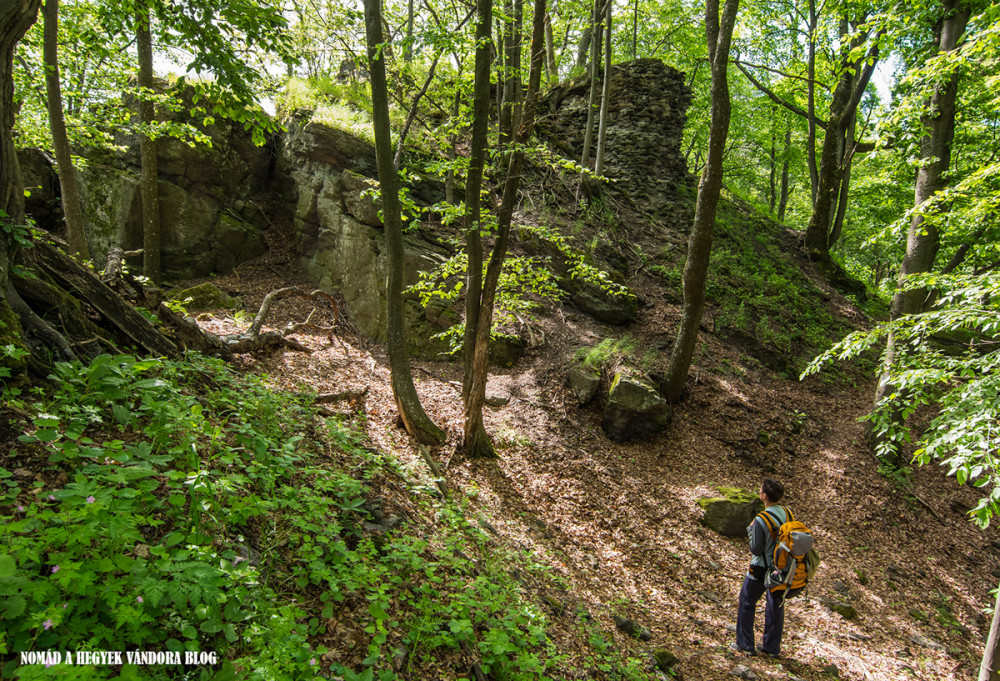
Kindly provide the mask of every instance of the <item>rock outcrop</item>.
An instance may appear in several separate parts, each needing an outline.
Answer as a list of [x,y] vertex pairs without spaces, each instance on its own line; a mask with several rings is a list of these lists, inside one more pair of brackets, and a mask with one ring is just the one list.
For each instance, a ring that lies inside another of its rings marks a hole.
[[731,537],[746,537],[747,528],[753,520],[756,514],[763,510],[764,506],[758,497],[751,492],[735,488],[720,488],[721,497],[701,498],[698,503],[705,511],[702,524],[720,534]]
[[668,426],[672,415],[670,407],[653,386],[642,380],[618,372],[612,381],[601,426],[610,439],[621,442],[639,440],[660,432]]
[[[692,179],[688,172],[682,148],[683,131],[692,94],[685,82],[683,73],[655,59],[639,59],[612,66],[604,175],[610,179],[612,190],[628,197],[631,202],[645,211],[654,214],[672,205],[681,189],[692,185]],[[578,159],[582,156],[589,90],[589,81],[584,76],[549,90],[540,107],[541,116],[537,124],[538,132],[552,142],[571,158]]]

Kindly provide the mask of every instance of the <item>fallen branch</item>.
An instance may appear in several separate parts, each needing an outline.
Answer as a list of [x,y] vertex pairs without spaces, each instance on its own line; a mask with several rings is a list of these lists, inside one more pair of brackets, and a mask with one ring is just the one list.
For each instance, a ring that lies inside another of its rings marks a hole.
[[434,476],[434,481],[437,487],[445,499],[450,501],[450,493],[447,486],[446,480],[440,468],[430,454],[428,448],[424,445],[420,445],[419,450],[423,458],[431,470]]

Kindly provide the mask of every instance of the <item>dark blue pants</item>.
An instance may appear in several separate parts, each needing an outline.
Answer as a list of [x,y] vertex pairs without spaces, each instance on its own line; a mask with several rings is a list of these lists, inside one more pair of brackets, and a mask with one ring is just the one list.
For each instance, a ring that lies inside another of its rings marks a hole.
[[753,579],[747,574],[740,592],[736,626],[737,646],[745,650],[754,650],[754,623],[756,606],[761,597],[766,594],[764,629],[762,646],[765,651],[775,656],[779,655],[784,621],[784,600],[780,591],[775,598],[765,587],[764,581]]

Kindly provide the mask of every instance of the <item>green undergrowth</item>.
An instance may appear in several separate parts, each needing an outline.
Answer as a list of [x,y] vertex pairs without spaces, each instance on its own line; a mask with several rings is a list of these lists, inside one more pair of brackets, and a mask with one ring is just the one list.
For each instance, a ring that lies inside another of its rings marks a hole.
[[812,358],[852,330],[822,302],[825,296],[803,273],[801,263],[793,258],[789,244],[791,238],[780,224],[752,213],[731,201],[720,201],[707,287],[707,298],[717,306],[714,322],[716,332],[730,335],[750,345],[749,351],[767,366],[790,376],[797,376]]
[[[291,679],[316,677],[345,679],[472,678],[475,665],[493,679],[594,678],[646,678],[641,664],[604,645],[568,645],[566,631],[583,640],[604,640],[599,626],[583,618],[557,628],[564,640],[554,638],[554,618],[533,588],[560,588],[544,566],[471,524],[465,502],[445,503],[406,476],[393,455],[368,448],[349,422],[316,415],[310,396],[274,392],[262,378],[236,375],[220,362],[196,355],[177,361],[101,355],[89,365],[57,364],[49,389],[4,390],[4,405],[30,418],[26,432],[0,460],[0,677],[51,678]],[[21,653],[97,651],[151,652],[200,653],[197,663],[111,666],[20,664]],[[395,517],[381,496],[391,487],[406,499]]]

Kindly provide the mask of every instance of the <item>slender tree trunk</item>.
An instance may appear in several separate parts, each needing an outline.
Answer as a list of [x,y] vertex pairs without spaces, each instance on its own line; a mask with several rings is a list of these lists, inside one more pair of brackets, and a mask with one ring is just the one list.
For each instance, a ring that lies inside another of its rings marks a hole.
[[475,344],[480,316],[480,307],[482,287],[483,253],[480,224],[481,214],[481,193],[489,118],[492,9],[492,0],[477,0],[476,44],[474,74],[473,117],[470,146],[469,165],[466,182],[464,230],[466,235],[467,269],[466,302],[466,323],[463,340],[464,367],[463,386],[463,403],[467,408],[473,379]]
[[387,253],[387,346],[393,392],[400,415],[407,431],[420,443],[436,445],[444,442],[445,434],[430,418],[423,409],[413,383],[405,336],[405,318],[402,294],[404,254],[402,240],[402,224],[398,188],[399,181],[394,163],[388,107],[388,95],[384,53],[379,47],[383,42],[380,0],[365,0],[365,18],[372,97],[373,123]]
[[407,9],[406,32],[404,44],[403,56],[404,62],[411,62],[413,55],[414,27],[414,19],[415,15],[414,0],[408,0]]
[[[960,74],[956,70],[943,86],[935,90],[927,104],[927,113],[921,118],[925,133],[921,140],[921,161],[918,168],[914,203],[918,208],[947,186],[945,177],[949,167],[955,127],[956,101]],[[890,307],[891,320],[925,311],[926,289],[903,290],[907,277],[932,271],[940,243],[940,233],[933,221],[925,221],[922,211],[916,210],[913,215],[908,232],[906,249],[899,276],[900,285]],[[960,0],[951,0],[944,4],[944,15],[937,28],[939,53],[956,50],[964,34],[970,15],[969,3]],[[895,339],[891,333],[888,339],[883,369],[874,399],[876,405],[896,392],[896,387],[889,379],[889,373],[895,362]],[[901,465],[901,452],[885,435],[870,427],[867,433],[870,444],[880,451],[890,465]],[[897,409],[890,414],[890,422],[898,422],[902,417]]]
[[143,222],[143,274],[155,283],[159,283],[161,276],[161,221],[159,204],[157,146],[155,139],[151,136],[149,128],[154,120],[154,103],[150,98],[154,88],[152,45],[150,26],[150,15],[148,7],[140,3],[137,10],[136,25],[137,50],[139,63],[138,84],[140,92],[139,101],[139,121],[144,130],[139,134],[141,173],[140,182]]
[[680,401],[696,345],[704,306],[706,283],[717,205],[721,190],[724,155],[731,111],[727,74],[731,39],[740,0],[726,0],[720,17],[718,0],[707,0],[705,20],[712,76],[711,93],[711,119],[707,161],[701,176],[683,276],[683,315],[672,351],[667,375],[661,388],[668,402]]
[[791,136],[792,128],[791,123],[789,120],[786,125],[784,149],[782,162],[781,183],[780,197],[778,205],[778,221],[784,221],[789,197],[789,189],[790,181],[789,172],[791,144]]
[[554,45],[554,39],[551,14],[547,13],[545,19],[545,39],[547,59],[546,62],[547,82],[550,87],[556,85],[559,81],[559,76]]
[[1000,593],[998,593],[990,630],[983,657],[977,681],[1000,681]]
[[72,253],[82,260],[88,260],[90,256],[85,231],[79,191],[79,185],[73,164],[65,123],[61,92],[58,59],[58,0],[46,0],[43,10],[44,17],[43,50],[45,66],[47,106],[55,156],[57,163],[61,194],[61,203],[66,224],[67,242]]
[[843,159],[842,163],[843,169],[843,175],[839,192],[838,205],[828,241],[828,246],[831,250],[839,240],[842,234],[845,219],[849,196],[851,176],[851,171],[854,154],[857,116],[852,121],[844,141]]
[[546,0],[535,0],[533,22],[528,90],[525,99],[523,119],[516,136],[517,144],[511,156],[498,215],[498,233],[491,255],[483,285],[473,356],[473,369],[465,409],[465,429],[463,450],[470,457],[495,457],[495,451],[483,425],[482,412],[488,375],[488,356],[497,287],[506,255],[513,214],[517,199],[524,163],[523,147],[533,132],[537,98],[545,58],[544,35],[544,21]]
[[862,96],[870,80],[878,60],[878,47],[875,39],[866,55],[844,69],[833,95],[830,107],[830,117],[827,127],[820,159],[819,178],[811,217],[806,229],[805,244],[811,256],[823,266],[832,264],[829,254],[830,231],[834,221],[844,170],[844,158],[845,141]]
[[807,147],[807,160],[810,177],[810,187],[812,202],[816,201],[819,179],[819,174],[816,155],[815,91],[816,34],[818,19],[814,0],[809,0],[808,52],[807,57],[808,69],[807,98],[808,124]]
[[774,214],[777,201],[777,162],[776,135],[772,126],[771,137],[771,143],[769,153],[769,164],[770,168],[768,189],[769,207],[770,214]]
[[603,173],[606,139],[608,111],[610,99],[612,60],[612,11],[613,1],[607,0],[605,12],[605,25],[604,74],[596,155],[595,162],[595,171],[599,176]]
[[596,104],[598,85],[598,74],[601,50],[601,25],[602,9],[601,0],[594,0],[591,31],[593,38],[591,44],[591,56],[589,68],[590,84],[587,115],[581,163],[584,169],[589,169],[594,128],[594,111]]
[[632,45],[631,55],[631,59],[634,60],[637,58],[637,40],[638,28],[639,6],[639,0],[634,0],[633,9]]

